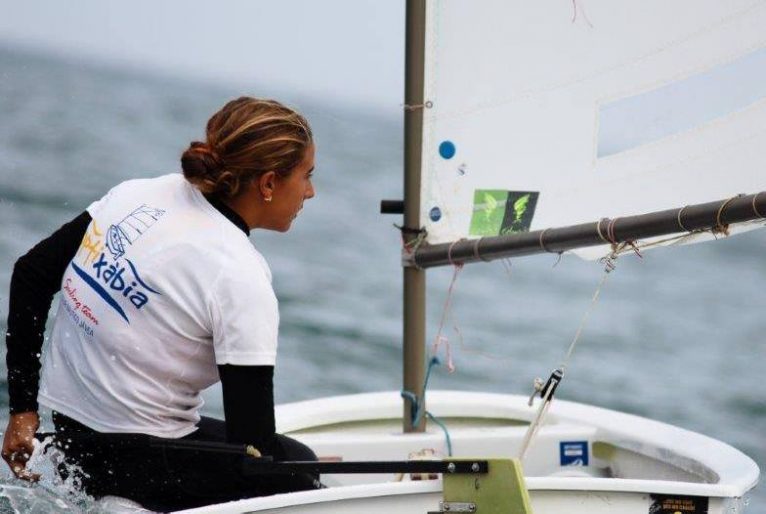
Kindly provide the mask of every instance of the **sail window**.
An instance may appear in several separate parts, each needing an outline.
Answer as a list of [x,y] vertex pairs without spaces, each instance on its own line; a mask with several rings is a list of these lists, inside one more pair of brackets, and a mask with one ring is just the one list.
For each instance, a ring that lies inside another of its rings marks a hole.
[[731,62],[644,93],[602,105],[599,112],[598,157],[604,157],[622,152],[693,128],[697,126],[741,109],[766,96],[766,48],[761,48]]

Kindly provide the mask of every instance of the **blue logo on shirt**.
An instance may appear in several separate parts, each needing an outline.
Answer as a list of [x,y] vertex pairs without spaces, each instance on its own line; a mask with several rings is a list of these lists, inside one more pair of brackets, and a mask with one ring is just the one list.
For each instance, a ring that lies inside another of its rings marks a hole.
[[[102,240],[103,233],[99,231],[94,220],[84,238],[78,254],[84,249],[83,256],[79,265],[73,260],[71,265],[76,274],[129,324],[129,319],[124,308],[125,302],[118,301],[121,297],[125,299],[138,311],[150,301],[150,294],[161,294],[151,287],[142,279],[134,262],[126,258],[122,259],[128,248],[166,212],[143,205],[134,210],[120,222],[110,226],[105,237],[106,241]],[[108,258],[104,247],[110,251],[112,259]]]
[[114,259],[118,259],[124,255],[127,247],[132,244],[156,222],[159,218],[165,214],[164,210],[153,208],[146,205],[142,204],[119,222],[110,226],[107,232],[106,245],[110,251]]

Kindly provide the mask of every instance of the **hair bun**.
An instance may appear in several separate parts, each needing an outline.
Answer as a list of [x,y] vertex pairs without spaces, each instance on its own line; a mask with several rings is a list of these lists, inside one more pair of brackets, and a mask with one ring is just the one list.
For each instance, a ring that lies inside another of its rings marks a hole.
[[250,186],[255,178],[272,171],[281,178],[287,177],[305,158],[307,150],[313,143],[312,132],[305,118],[295,111],[275,101],[248,97],[240,97],[227,103],[207,121],[204,142],[194,141],[181,157],[183,171],[186,179],[204,193],[214,195],[222,199],[232,199]]
[[219,178],[225,171],[224,164],[216,152],[208,144],[197,141],[193,141],[181,157],[181,162],[183,173],[187,180],[196,185],[205,193],[216,193],[218,188]]

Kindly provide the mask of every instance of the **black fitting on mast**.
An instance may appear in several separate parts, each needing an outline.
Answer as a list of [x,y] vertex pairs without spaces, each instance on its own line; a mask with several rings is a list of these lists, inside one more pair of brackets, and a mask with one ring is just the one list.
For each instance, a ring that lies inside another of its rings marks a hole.
[[564,373],[562,369],[556,369],[552,371],[552,372],[548,380],[542,388],[541,388],[539,393],[541,398],[546,399],[546,397],[549,402],[553,397],[555,392],[558,386],[561,382],[563,378],[563,373]]
[[380,214],[404,214],[404,200],[384,200],[386,199],[380,201]]

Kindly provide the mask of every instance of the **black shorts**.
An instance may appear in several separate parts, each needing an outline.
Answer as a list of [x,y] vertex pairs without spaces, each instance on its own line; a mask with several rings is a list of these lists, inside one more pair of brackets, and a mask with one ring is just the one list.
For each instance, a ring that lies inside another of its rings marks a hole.
[[[309,474],[254,476],[244,473],[243,460],[249,457],[241,455],[167,448],[160,445],[135,444],[137,436],[144,440],[153,439],[149,436],[132,434],[101,434],[62,414],[53,412],[53,420],[56,432],[56,446],[63,451],[65,458],[57,471],[62,478],[70,477],[84,492],[96,498],[110,495],[122,497],[138,502],[145,508],[162,512],[185,509],[246,498],[303,490],[321,488],[318,476]],[[274,446],[270,452],[276,460],[316,461],[316,456],[310,448],[291,438],[277,434]],[[225,442],[225,421],[203,417],[198,425],[198,430],[180,440],[190,441]]]

